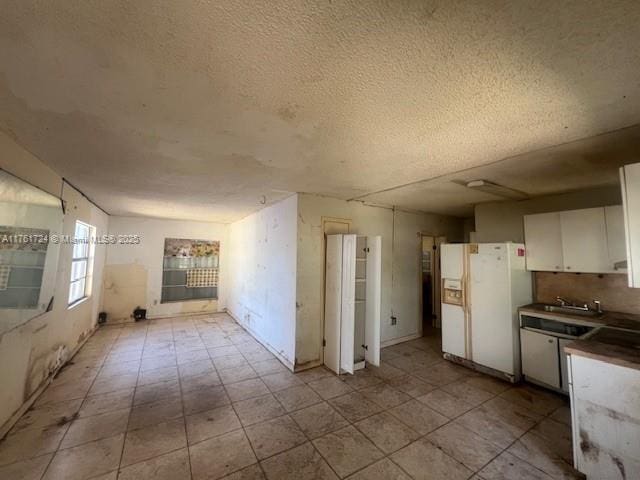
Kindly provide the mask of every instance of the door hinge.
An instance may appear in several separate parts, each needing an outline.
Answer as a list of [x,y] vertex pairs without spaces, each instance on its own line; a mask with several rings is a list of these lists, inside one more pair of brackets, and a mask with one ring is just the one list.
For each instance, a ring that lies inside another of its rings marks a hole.
[[369,253],[370,250],[369,247],[365,247],[364,249],[363,247],[363,251],[366,253]]
[[361,347],[368,351],[368,346],[363,344],[362,346],[361,344]]
[[323,339],[323,343],[322,341],[323,347],[326,347],[326,339]]
[[437,250],[437,246],[435,245],[433,245],[432,248],[434,251]]

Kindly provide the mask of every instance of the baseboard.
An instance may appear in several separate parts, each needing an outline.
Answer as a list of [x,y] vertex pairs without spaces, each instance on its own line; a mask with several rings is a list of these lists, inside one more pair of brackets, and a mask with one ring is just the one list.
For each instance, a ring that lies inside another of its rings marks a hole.
[[295,368],[293,364],[288,360],[281,355],[277,350],[272,347],[262,338],[254,331],[249,327],[239,320],[239,317],[234,314],[229,308],[226,308],[226,313],[230,316],[250,334],[256,340],[263,346],[271,353],[277,357],[279,361],[285,365],[290,371],[294,372]]
[[382,348],[394,345],[412,340],[423,337],[421,333],[417,333],[408,336],[400,337],[381,342],[381,348]]
[[43,380],[39,386],[14,414],[0,427],[0,440],[4,438],[6,435],[22,416],[35,402],[44,391],[51,383],[60,370],[69,363],[78,352],[93,335],[100,326],[96,323],[93,327],[90,332],[73,350],[68,360],[53,371]]

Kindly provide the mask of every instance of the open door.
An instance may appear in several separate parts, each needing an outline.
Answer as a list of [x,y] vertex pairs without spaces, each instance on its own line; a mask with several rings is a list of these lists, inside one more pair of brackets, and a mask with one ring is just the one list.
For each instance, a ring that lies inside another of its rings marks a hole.
[[381,236],[371,236],[367,238],[366,275],[365,341],[367,348],[365,351],[365,360],[373,365],[380,366],[380,341],[381,319]]
[[324,337],[325,341],[324,352],[324,364],[331,370],[339,375],[340,363],[340,340],[341,318],[342,248],[343,239],[343,235],[327,235],[326,240],[326,260],[325,283],[325,320]]
[[355,289],[356,267],[356,251],[357,239],[355,234],[342,235],[343,246],[342,251],[342,304],[340,326],[340,366],[343,371],[353,374],[354,370],[354,360],[355,352],[354,348],[355,334]]

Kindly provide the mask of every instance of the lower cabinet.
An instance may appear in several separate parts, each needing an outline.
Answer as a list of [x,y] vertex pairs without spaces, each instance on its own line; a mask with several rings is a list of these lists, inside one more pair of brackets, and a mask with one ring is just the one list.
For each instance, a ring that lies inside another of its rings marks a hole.
[[558,338],[554,336],[544,334],[525,329],[521,329],[521,341],[522,373],[526,378],[535,382],[539,382],[557,389],[561,387],[559,352]]

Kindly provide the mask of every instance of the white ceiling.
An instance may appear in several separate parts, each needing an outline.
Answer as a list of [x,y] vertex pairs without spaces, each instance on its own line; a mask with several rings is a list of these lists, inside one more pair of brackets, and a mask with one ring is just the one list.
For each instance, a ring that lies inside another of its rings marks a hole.
[[[487,178],[533,194],[570,189],[600,178],[562,169],[562,181],[553,181],[564,156],[539,159],[542,175],[528,170],[528,157],[519,155],[640,124],[640,2],[633,0],[611,2],[413,1],[381,2],[343,1],[87,1],[42,2],[17,0],[4,2],[0,23],[0,127],[112,214],[232,221],[296,191],[465,215],[469,204],[490,199],[442,179],[425,190],[422,183],[382,194],[377,192],[512,158],[505,166],[487,170]],[[571,154],[590,169],[588,150]],[[453,205],[462,190],[467,194],[463,205]]]

